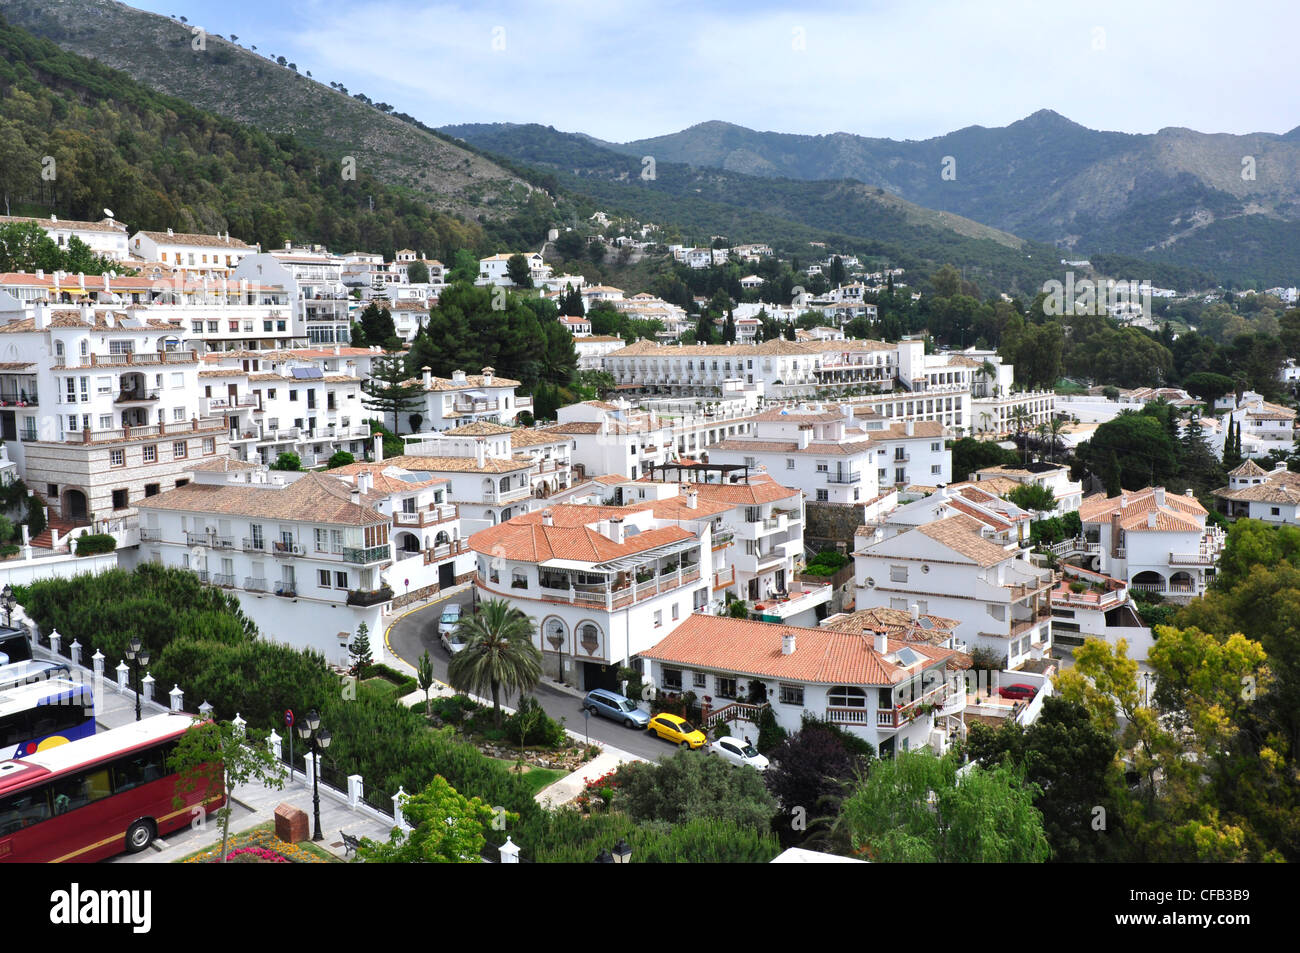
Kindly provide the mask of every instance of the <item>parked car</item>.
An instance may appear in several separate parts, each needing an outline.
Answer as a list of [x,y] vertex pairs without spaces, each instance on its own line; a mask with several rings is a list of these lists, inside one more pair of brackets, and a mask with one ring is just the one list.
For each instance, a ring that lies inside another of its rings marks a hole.
[[663,740],[667,740],[688,748],[697,749],[705,745],[707,741],[706,736],[681,717],[672,714],[660,713],[649,720],[648,729],[651,733]]
[[456,631],[444,632],[440,635],[440,642],[445,651],[452,655],[464,650],[468,642],[464,635]]
[[999,695],[1004,698],[1018,700],[1028,700],[1033,698],[1037,694],[1037,689],[1031,685],[1023,684],[1014,684],[1010,685],[1001,686],[998,690]]
[[458,604],[450,604],[445,606],[439,620],[439,634],[449,633],[455,630],[460,621],[462,613],[462,607]]
[[740,765],[748,765],[759,771],[765,771],[769,764],[768,759],[757,751],[752,745],[741,739],[731,736],[725,736],[710,744],[707,751],[712,754],[716,754],[733,764]]
[[584,700],[583,708],[592,713],[621,722],[628,728],[644,729],[649,721],[649,715],[640,709],[627,697],[611,691],[598,689],[589,692]]

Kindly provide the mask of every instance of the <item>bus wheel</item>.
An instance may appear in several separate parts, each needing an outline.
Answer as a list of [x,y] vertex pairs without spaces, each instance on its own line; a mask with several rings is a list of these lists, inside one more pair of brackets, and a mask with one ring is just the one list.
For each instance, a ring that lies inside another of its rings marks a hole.
[[142,819],[134,822],[128,829],[126,836],[127,852],[136,853],[148,847],[156,835],[156,824],[150,819]]

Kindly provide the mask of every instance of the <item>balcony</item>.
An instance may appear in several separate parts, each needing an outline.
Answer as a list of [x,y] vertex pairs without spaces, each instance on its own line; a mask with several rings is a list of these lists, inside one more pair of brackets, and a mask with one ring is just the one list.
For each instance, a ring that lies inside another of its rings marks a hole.
[[214,534],[186,532],[186,546],[203,546],[218,549],[233,549],[233,538],[218,536]]
[[241,546],[244,551],[251,552],[266,552],[266,541],[262,538],[249,538],[247,537],[242,539]]
[[830,601],[833,593],[833,587],[830,583],[818,584],[798,583],[786,594],[756,602],[753,610],[760,614],[763,621],[780,622]]
[[530,485],[526,485],[505,490],[497,490],[484,494],[484,503],[491,504],[500,504],[512,502],[528,498],[531,494]]
[[417,510],[413,512],[399,511],[394,514],[394,525],[401,526],[426,527],[453,520],[458,519],[458,507],[450,504],[432,504],[423,509]]
[[270,550],[271,554],[279,557],[300,556],[305,554],[305,547],[298,543],[290,541],[273,541]]
[[140,540],[143,542],[154,542],[161,541],[162,537],[160,529],[155,527],[140,527]]
[[1205,550],[1198,553],[1170,553],[1168,562],[1169,566],[1213,566],[1216,561],[1216,555]]
[[368,547],[344,547],[342,551],[342,557],[345,562],[364,565],[389,560],[391,556],[391,548],[388,543],[376,546]]
[[862,473],[853,471],[847,472],[832,472],[828,471],[826,474],[826,482],[834,484],[852,484],[860,482]]
[[465,540],[457,540],[452,542],[436,545],[424,550],[424,564],[429,565],[442,560],[456,556],[468,551],[469,548]]
[[732,543],[735,536],[734,532],[730,531],[724,531],[720,532],[715,532],[712,536],[712,548],[715,550],[720,549]]
[[209,572],[206,570],[191,569],[190,571],[198,578],[200,582],[205,583],[209,582]]
[[393,600],[394,595],[393,590],[387,586],[383,586],[377,589],[367,590],[349,590],[346,601],[348,605],[353,606],[368,607]]
[[232,574],[214,574],[212,577],[212,584],[220,587],[233,588],[235,585],[235,576]]
[[712,589],[718,590],[735,584],[735,567],[733,566],[724,571],[715,571],[713,575]]
[[[950,687],[944,683],[931,689],[917,698],[891,709],[878,709],[876,713],[876,727],[897,729],[913,722],[919,714],[918,710],[922,705],[933,706],[935,711],[941,711],[948,698]],[[954,690],[964,692],[964,686]]]
[[117,404],[140,403],[155,401],[159,399],[159,390],[156,388],[145,390],[125,390],[119,393],[113,398],[113,402]]
[[245,577],[243,589],[254,592],[263,592],[267,591],[267,580],[263,577]]
[[39,404],[39,399],[36,387],[34,386],[15,389],[0,389],[0,407],[20,407],[35,406]]
[[282,597],[291,598],[296,597],[296,584],[291,582],[277,582],[275,588],[275,594]]

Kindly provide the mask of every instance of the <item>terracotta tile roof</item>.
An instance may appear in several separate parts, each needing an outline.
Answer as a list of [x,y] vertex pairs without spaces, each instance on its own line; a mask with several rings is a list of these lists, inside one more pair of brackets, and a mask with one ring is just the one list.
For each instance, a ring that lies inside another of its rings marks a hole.
[[[516,388],[520,385],[519,381],[493,375],[491,382],[487,384],[483,375],[466,375],[464,383],[447,378],[431,377],[430,383],[425,389],[431,392],[455,391],[487,387],[509,387]],[[413,384],[422,385],[422,377],[414,377],[402,382],[406,384]]]
[[[1200,525],[1208,514],[1204,508],[1194,497],[1166,492],[1161,488],[1148,487],[1137,491],[1126,491],[1115,497],[1108,498],[1103,494],[1095,494],[1084,499],[1079,508],[1080,519],[1084,522],[1108,522],[1114,512],[1123,512],[1126,523],[1129,514],[1136,513],[1144,514],[1149,510],[1157,508],[1176,517],[1191,518]],[[1156,498],[1156,489],[1161,489],[1164,496],[1164,506],[1158,506]]]
[[1014,553],[980,535],[981,522],[968,515],[959,514],[921,526],[911,532],[919,532],[941,544],[950,550],[982,567],[992,566],[1015,557]]
[[1300,504],[1300,473],[1293,473],[1289,471],[1275,471],[1267,475],[1264,483],[1233,489],[1227,486],[1214,490],[1214,495],[1220,498],[1244,502],[1255,502],[1286,505]]
[[149,238],[158,244],[167,245],[218,247],[253,252],[254,248],[239,240],[213,235],[182,233],[169,234],[165,232],[143,231],[136,233]]
[[326,472],[346,479],[348,483],[355,485],[357,475],[361,473],[371,473],[373,492],[381,496],[385,496],[395,493],[402,493],[448,483],[449,478],[437,477],[419,481],[409,481],[401,478],[402,474],[408,474],[412,471],[393,465],[388,461],[377,463],[358,462],[335,468]]
[[442,433],[446,436],[494,436],[513,432],[517,429],[485,421],[477,421],[469,424],[447,430]]
[[119,232],[125,234],[127,230],[125,224],[107,219],[96,222],[87,221],[44,218],[21,216],[0,215],[0,224],[19,223],[33,223],[43,227],[57,229],[64,228],[72,230],[89,231]]
[[237,460],[229,457],[222,457],[201,462],[188,468],[192,471],[219,472],[239,472],[253,470],[262,470],[267,468],[263,464]]
[[443,456],[423,456],[405,454],[389,458],[384,462],[412,471],[428,470],[434,472],[473,472],[499,474],[514,472],[527,469],[532,463],[512,459],[494,458],[486,458],[482,467],[478,465],[475,457]]
[[361,526],[389,522],[389,518],[365,505],[351,502],[351,490],[339,479],[323,474],[310,472],[282,487],[257,484],[224,484],[216,485],[192,483],[140,501],[139,508],[195,512],[276,520],[304,521]]
[[807,423],[828,422],[848,419],[844,413],[839,411],[802,411],[792,408],[774,408],[755,415],[751,418],[758,421],[781,421]]
[[[524,514],[474,534],[469,540],[470,547],[479,553],[498,556],[511,561],[538,563],[559,559],[596,564],[649,551],[660,546],[695,538],[692,533],[679,526],[660,527],[626,535],[620,545],[590,526],[612,516],[626,516],[629,510],[618,507],[587,506],[576,504],[557,504],[544,510]],[[542,522],[545,511],[551,514],[554,525],[546,526]]]
[[854,444],[810,443],[808,447],[800,449],[796,441],[772,441],[740,439],[732,438],[711,445],[706,449],[710,451],[722,450],[746,453],[750,452],[763,453],[795,453],[819,455],[853,455],[863,453],[870,453],[871,449],[866,441],[860,441]]
[[516,449],[527,447],[567,443],[565,435],[552,433],[541,430],[520,427],[511,429],[511,435],[512,447]]
[[1248,459],[1237,467],[1227,473],[1228,477],[1261,477],[1267,475],[1268,472],[1256,464],[1253,460]]
[[[687,667],[720,670],[745,675],[816,684],[889,686],[905,680],[957,653],[926,644],[889,639],[886,646],[891,654],[903,648],[911,649],[923,659],[907,668],[876,652],[872,642],[860,633],[782,625],[694,613],[651,649],[641,651],[640,656]],[[782,653],[783,635],[795,635],[795,651],[788,655]]]
[[709,500],[734,506],[741,505],[757,505],[782,501],[797,505],[803,490],[782,485],[770,476],[765,474],[752,474],[748,483],[696,483],[689,485],[696,490],[700,501]]

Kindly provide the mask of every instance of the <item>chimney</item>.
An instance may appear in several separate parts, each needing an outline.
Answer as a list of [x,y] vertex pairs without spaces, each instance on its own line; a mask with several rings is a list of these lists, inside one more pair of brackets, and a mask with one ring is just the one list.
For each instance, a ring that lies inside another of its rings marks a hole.
[[1157,505],[1161,506],[1165,505],[1165,491],[1163,487],[1155,487],[1154,492],[1155,500]]
[[476,463],[479,468],[484,468],[486,461],[486,449],[484,441],[481,438],[475,441],[475,455]]
[[482,372],[483,382],[484,386],[491,386],[493,381],[494,368],[490,367],[483,367]]
[[1157,518],[1157,511],[1154,509],[1148,512],[1147,523],[1148,528],[1152,529],[1156,528]]
[[552,509],[548,508],[542,511],[542,522],[544,526],[554,526]]
[[873,646],[876,652],[882,656],[888,654],[888,641],[886,632],[882,629],[880,630],[875,630],[873,634]]
[[170,226],[167,230],[167,234],[170,238],[174,235],[173,230]]
[[426,390],[430,388],[432,383],[432,379],[431,368],[427,365],[422,367],[422,383]]
[[358,473],[356,483],[358,489],[362,494],[366,494],[372,491],[373,487],[373,473],[367,469]]
[[796,635],[793,633],[785,633],[782,637],[782,654],[787,656],[795,653],[796,647]]
[[909,611],[910,617],[913,622],[917,622],[919,619],[919,609],[918,604],[913,602],[909,604]]
[[350,498],[351,496],[351,502],[355,505],[361,505],[361,491],[358,487],[354,487],[351,491]]
[[84,323],[93,323],[93,316],[89,304],[83,300],[79,306],[80,320]]
[[614,516],[609,521],[609,538],[614,542],[621,545],[624,541],[624,531],[623,518],[619,516]]
[[373,455],[375,463],[384,461],[383,435],[378,433],[373,436]]
[[341,353],[341,349],[339,344],[335,344],[333,352],[335,356],[339,356]]
[[904,422],[904,432],[906,436],[914,436],[914,420],[909,419]]
[[685,506],[689,509],[697,509],[698,493],[694,487],[688,487],[685,491],[684,497],[685,501]]
[[38,301],[34,303],[33,316],[34,328],[38,330],[45,330],[49,325],[49,320],[43,302]]

